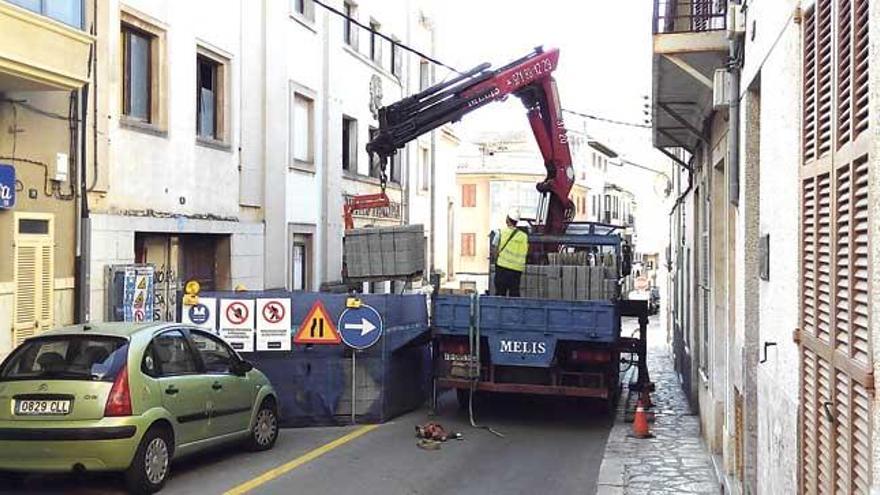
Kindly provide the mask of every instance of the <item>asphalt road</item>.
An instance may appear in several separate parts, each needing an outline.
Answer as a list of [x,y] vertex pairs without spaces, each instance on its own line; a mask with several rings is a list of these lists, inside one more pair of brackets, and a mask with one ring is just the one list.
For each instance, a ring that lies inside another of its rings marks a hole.
[[[162,494],[221,494],[231,490],[250,488],[253,494],[383,495],[404,494],[593,494],[596,490],[596,480],[612,421],[600,405],[574,400],[517,396],[495,396],[476,404],[477,420],[502,433],[503,439],[485,430],[471,428],[466,412],[458,410],[453,393],[442,396],[437,417],[429,418],[427,409],[413,412],[368,431],[361,427],[285,429],[273,451],[251,454],[230,448],[179,461],[173,465],[172,476]],[[123,486],[118,477],[107,475],[86,475],[82,477],[64,476],[30,476],[18,488],[0,487],[0,493],[124,494]],[[440,422],[447,430],[461,432],[464,439],[448,441],[438,450],[423,450],[416,446],[413,427],[430,419]],[[343,443],[331,443],[351,433],[361,435]],[[285,473],[264,474],[281,465]]]

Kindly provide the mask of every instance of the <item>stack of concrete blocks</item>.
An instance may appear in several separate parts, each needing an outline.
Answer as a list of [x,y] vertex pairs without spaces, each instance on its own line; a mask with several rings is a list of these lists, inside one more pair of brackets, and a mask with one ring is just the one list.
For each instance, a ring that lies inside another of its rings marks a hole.
[[411,277],[423,272],[425,268],[425,241],[423,224],[416,225],[353,229],[346,232],[344,247],[344,257],[349,278],[400,278]]
[[[521,280],[521,296],[528,298],[564,300],[606,300],[618,298],[617,278],[615,274],[611,274],[605,267],[599,266],[594,267],[574,264],[552,265],[527,265]],[[494,295],[493,277],[490,271],[490,293]],[[558,257],[551,255],[552,259],[557,263],[563,261]]]

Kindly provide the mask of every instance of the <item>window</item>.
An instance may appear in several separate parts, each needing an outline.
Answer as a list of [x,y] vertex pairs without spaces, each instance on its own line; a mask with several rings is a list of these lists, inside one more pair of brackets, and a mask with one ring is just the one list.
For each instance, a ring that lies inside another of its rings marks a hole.
[[314,100],[294,91],[292,99],[291,117],[290,118],[289,153],[292,158],[291,165],[300,164],[313,165],[314,159]]
[[235,354],[231,351],[227,345],[217,338],[201,332],[191,330],[190,335],[191,339],[201,358],[206,373],[232,373],[234,365],[237,361]]
[[124,79],[123,84],[123,114],[129,118],[142,122],[149,123],[153,121],[152,108],[152,45],[155,39],[152,35],[123,23],[122,30]]
[[421,177],[420,186],[421,190],[426,191],[430,188],[430,165],[429,150],[426,148],[420,148],[419,154],[420,156],[420,171]]
[[11,3],[77,28],[82,28],[83,24],[83,0],[9,0]]
[[396,43],[398,40],[395,38],[391,38],[395,41],[391,43],[391,71],[394,76],[400,77],[402,73],[402,60],[403,58],[400,47]]
[[475,234],[471,233],[463,233],[461,236],[461,256],[466,257],[472,257],[476,255],[475,250]]
[[370,35],[370,50],[369,54],[371,59],[376,63],[381,65],[381,39],[377,33],[379,32],[381,27],[379,23],[371,20],[370,25],[371,30]]
[[293,9],[294,13],[310,21],[314,21],[314,2],[311,0],[293,0]]
[[389,172],[389,181],[400,185],[401,179],[401,154],[398,152],[390,157]]
[[311,234],[294,233],[292,241],[291,262],[291,290],[309,290],[311,287],[311,273],[310,266],[311,262],[312,236]]
[[420,90],[424,90],[430,86],[430,68],[427,60],[421,60],[419,70],[419,78],[420,84],[419,86]]
[[184,335],[178,330],[166,332],[154,338],[150,345],[158,373],[163,376],[169,376],[185,374],[193,374],[199,372],[194,356]]
[[598,217],[599,213],[599,196],[594,194],[593,199],[593,203],[592,208],[593,206],[593,213],[592,211],[593,216],[594,216]]
[[[350,19],[345,19],[344,24],[344,43],[357,50],[357,34],[356,27]],[[344,12],[347,18],[356,19],[357,15],[357,10],[355,4],[348,2],[344,2]]]
[[344,171],[357,172],[357,120],[343,115],[342,130],[342,167]]
[[125,364],[129,345],[125,339],[116,337],[65,335],[29,340],[13,352],[7,363],[0,372],[0,380],[76,380],[113,382],[118,372]]
[[199,138],[220,139],[219,126],[219,63],[199,54],[197,58],[197,134]]
[[[371,159],[369,172],[368,175],[375,178],[380,178],[381,174],[381,160],[378,155],[374,154],[368,158]],[[378,132],[377,128],[371,126],[369,129],[369,138],[371,142],[376,136]]]
[[462,207],[476,207],[476,184],[462,184]]

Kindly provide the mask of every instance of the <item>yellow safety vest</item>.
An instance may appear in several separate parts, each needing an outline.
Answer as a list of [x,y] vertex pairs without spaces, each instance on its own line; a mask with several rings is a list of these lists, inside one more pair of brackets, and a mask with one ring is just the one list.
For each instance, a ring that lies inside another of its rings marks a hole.
[[501,234],[499,242],[499,249],[496,262],[497,266],[520,272],[525,271],[526,258],[528,250],[528,237],[526,233],[514,228],[506,227]]

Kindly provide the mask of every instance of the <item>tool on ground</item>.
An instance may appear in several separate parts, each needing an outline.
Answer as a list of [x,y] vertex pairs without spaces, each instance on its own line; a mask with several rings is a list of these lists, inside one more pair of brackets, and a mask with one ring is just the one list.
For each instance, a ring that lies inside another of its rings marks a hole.
[[451,439],[461,440],[463,437],[459,432],[448,433],[443,426],[435,422],[428,422],[422,425],[418,425],[414,428],[418,439],[417,446],[425,450],[439,450],[441,443]]

